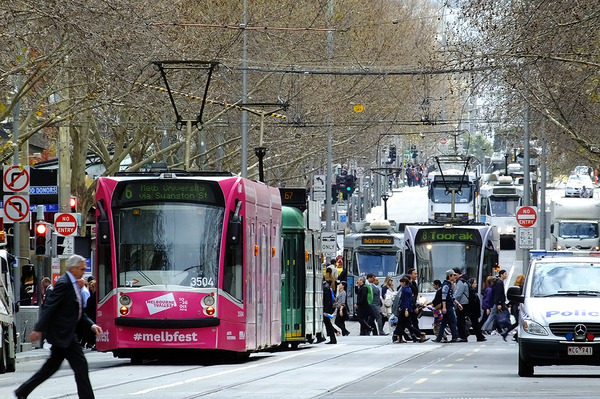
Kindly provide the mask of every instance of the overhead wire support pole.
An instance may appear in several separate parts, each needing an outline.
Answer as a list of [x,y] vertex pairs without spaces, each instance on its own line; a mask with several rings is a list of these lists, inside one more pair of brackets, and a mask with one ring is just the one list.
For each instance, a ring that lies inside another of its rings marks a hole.
[[[247,9],[248,7],[247,0],[243,0],[243,12],[241,29],[243,29],[242,34],[242,94],[242,103],[247,103],[248,99],[248,94],[247,57],[247,32],[246,28],[248,24],[247,17]],[[247,179],[248,173],[248,126],[248,114],[246,111],[242,111],[241,126],[241,176]]]

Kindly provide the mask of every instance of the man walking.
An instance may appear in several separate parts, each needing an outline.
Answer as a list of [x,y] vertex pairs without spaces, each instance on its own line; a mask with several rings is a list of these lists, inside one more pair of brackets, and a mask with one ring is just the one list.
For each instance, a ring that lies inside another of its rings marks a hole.
[[445,331],[446,326],[449,325],[451,329],[452,338],[450,342],[454,342],[461,341],[458,334],[456,314],[455,311],[455,307],[462,308],[459,302],[453,297],[453,285],[456,279],[456,274],[452,268],[446,271],[446,279],[442,284],[442,306],[443,320],[437,335],[435,342],[442,342],[442,338]]
[[52,344],[50,356],[41,368],[28,380],[21,385],[15,392],[17,399],[26,398],[36,387],[49,378],[58,370],[64,359],[68,361],[75,374],[78,394],[78,398],[93,399],[94,395],[88,374],[88,365],[75,333],[78,322],[93,330],[97,336],[102,334],[102,329],[93,323],[83,311],[83,307],[80,290],[77,280],[83,277],[86,267],[85,259],[78,255],[73,255],[67,261],[68,271],[58,279],[53,289],[48,292],[46,299],[40,311],[39,319],[29,337],[29,341],[38,341],[44,332],[47,341]]

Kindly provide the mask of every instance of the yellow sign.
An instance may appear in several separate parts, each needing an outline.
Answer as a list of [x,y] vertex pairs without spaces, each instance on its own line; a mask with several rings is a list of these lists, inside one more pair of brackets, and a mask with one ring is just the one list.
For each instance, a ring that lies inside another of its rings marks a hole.
[[357,113],[361,113],[364,109],[363,105],[359,104],[355,104],[357,105],[354,105],[354,111]]

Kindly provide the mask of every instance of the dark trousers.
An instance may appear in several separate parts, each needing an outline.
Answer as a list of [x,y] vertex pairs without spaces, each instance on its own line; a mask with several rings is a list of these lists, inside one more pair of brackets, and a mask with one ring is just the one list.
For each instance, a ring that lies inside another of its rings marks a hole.
[[469,304],[464,304],[466,305],[462,305],[462,309],[461,309],[457,307],[456,310],[457,321],[457,325],[459,336],[462,339],[467,339],[469,333],[466,329],[466,316],[467,318],[469,307],[468,309]]
[[475,314],[470,314],[469,317],[471,321],[471,327],[478,340],[481,340],[485,338],[482,333],[481,328],[481,326],[479,322],[479,315]]
[[405,316],[405,311],[400,309],[398,317],[398,323],[393,333],[393,339],[402,339],[403,335],[404,335],[405,329],[408,329],[412,340],[416,342],[420,337],[420,331],[413,326],[410,314],[409,313],[409,317]]
[[337,342],[335,331],[335,330],[332,323],[332,319],[324,315],[323,320],[327,334],[330,338],[330,342],[335,343]]
[[[336,308],[337,314],[335,318],[335,325],[340,329],[342,334],[344,335],[348,335],[350,333],[349,332],[346,328],[345,323],[344,316],[340,315],[340,308],[338,308],[337,310]],[[347,312],[347,307],[344,307],[344,312]]]
[[360,325],[360,335],[369,335],[372,329],[369,324],[370,310],[370,306],[368,305],[364,307],[358,306],[357,309],[357,318]]
[[371,305],[372,319],[373,317],[371,325],[374,329],[375,327],[373,334],[375,335],[377,334],[382,335],[383,333],[383,323],[382,316],[380,310],[381,309],[379,305]]
[[36,387],[49,378],[59,369],[64,359],[68,361],[70,366],[74,371],[78,395],[79,399],[94,399],[94,395],[88,373],[88,365],[81,346],[75,340],[66,348],[60,348],[53,344],[50,351],[50,356],[41,368],[29,379],[20,386],[15,392],[19,396],[27,397]]

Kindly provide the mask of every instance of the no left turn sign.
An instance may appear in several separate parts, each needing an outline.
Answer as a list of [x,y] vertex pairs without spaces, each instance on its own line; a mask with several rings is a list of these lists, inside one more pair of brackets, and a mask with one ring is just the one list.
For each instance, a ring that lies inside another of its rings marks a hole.
[[4,214],[8,220],[4,221],[7,223],[14,222],[25,222],[29,221],[29,215],[30,213],[28,196],[8,195],[3,197],[4,209]]

